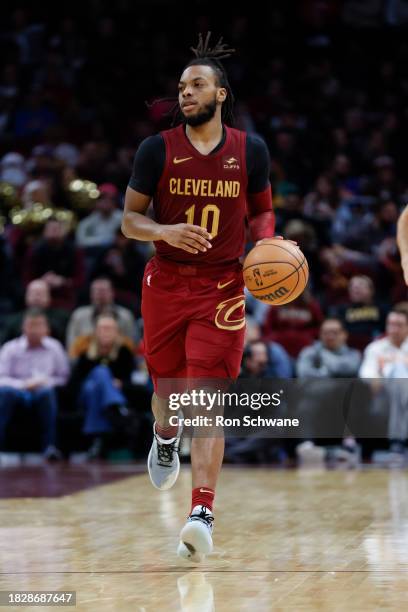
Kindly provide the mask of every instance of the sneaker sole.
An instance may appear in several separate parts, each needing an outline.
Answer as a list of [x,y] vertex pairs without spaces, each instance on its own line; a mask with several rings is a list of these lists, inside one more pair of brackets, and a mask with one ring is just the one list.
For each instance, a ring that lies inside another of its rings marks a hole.
[[180,462],[177,454],[176,460],[177,466],[174,472],[171,471],[171,468],[162,468],[168,470],[169,469],[170,473],[169,474],[169,478],[161,485],[156,484],[153,479],[150,467],[150,461],[152,456],[153,450],[153,443],[148,456],[147,464],[148,466],[148,471],[151,482],[154,487],[159,490],[167,490],[171,488],[175,483],[178,477],[180,469]]
[[177,556],[185,561],[188,561],[194,563],[200,563],[205,559],[205,555],[196,552],[192,552],[185,544],[185,543],[180,541],[177,550]]
[[200,556],[203,555],[207,555],[211,553],[213,549],[213,544],[211,536],[208,531],[207,527],[202,524],[198,521],[187,522],[180,534],[180,538],[181,542],[188,551],[191,559],[196,555]]

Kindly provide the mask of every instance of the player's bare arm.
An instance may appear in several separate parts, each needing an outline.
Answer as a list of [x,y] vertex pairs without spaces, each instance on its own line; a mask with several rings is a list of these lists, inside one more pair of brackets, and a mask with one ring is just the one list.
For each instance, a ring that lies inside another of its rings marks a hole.
[[397,241],[401,256],[401,263],[403,270],[405,283],[408,285],[408,205],[400,215],[397,226]]
[[122,232],[128,238],[144,241],[155,241],[162,240],[174,247],[179,248],[191,253],[195,254],[200,251],[205,252],[211,247],[211,236],[206,229],[192,224],[182,223],[171,225],[163,225],[146,216],[146,212],[151,201],[151,197],[136,191],[129,187],[126,192],[124,213],[122,223]]

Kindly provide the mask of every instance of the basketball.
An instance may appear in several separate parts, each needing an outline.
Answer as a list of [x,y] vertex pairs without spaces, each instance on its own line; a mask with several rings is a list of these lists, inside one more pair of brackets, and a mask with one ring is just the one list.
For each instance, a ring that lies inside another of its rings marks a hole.
[[262,302],[277,306],[288,303],[296,299],[304,290],[308,282],[309,272],[307,260],[299,247],[287,240],[271,238],[251,250],[245,258],[243,269],[243,274],[245,285],[252,295]]

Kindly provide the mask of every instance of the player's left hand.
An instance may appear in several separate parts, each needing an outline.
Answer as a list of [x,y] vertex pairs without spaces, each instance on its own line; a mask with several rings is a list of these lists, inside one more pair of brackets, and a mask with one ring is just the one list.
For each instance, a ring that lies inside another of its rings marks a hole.
[[[286,239],[282,236],[274,236],[270,238],[265,238],[260,240],[256,242],[256,246],[258,246],[264,243],[267,243],[271,238],[275,239],[284,240]],[[292,240],[288,240],[288,242],[290,242],[297,246],[298,243],[297,242]]]

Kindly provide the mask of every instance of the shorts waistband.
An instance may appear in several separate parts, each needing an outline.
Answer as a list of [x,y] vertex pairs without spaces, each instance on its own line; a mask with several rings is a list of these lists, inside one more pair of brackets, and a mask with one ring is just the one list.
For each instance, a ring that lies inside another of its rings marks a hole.
[[155,255],[155,259],[161,269],[166,270],[170,273],[174,274],[178,274],[185,277],[212,277],[210,276],[218,277],[224,273],[233,271],[238,272],[242,270],[242,265],[238,260],[231,262],[219,264],[201,264],[196,266],[189,264],[181,264]]

